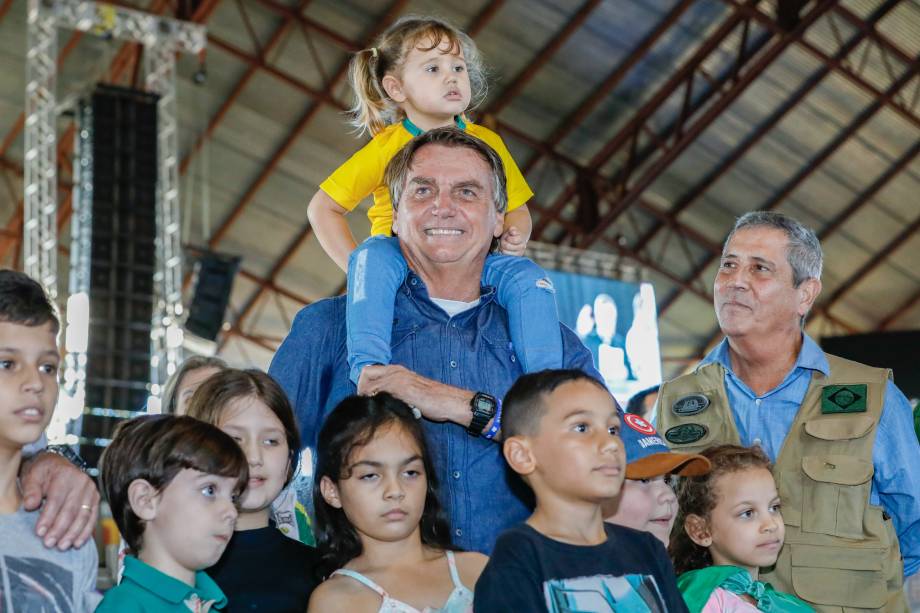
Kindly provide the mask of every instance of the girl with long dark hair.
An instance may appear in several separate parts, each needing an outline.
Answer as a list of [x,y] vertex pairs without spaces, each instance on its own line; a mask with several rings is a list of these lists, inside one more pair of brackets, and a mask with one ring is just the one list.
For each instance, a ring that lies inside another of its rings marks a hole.
[[311,598],[309,611],[330,611],[412,613],[431,611],[458,613],[472,611],[472,587],[488,559],[480,553],[455,552],[450,544],[449,529],[436,495],[435,473],[422,428],[407,405],[385,393],[369,397],[355,396],[344,399],[328,417],[319,436],[314,487],[317,541],[329,579],[319,586]]

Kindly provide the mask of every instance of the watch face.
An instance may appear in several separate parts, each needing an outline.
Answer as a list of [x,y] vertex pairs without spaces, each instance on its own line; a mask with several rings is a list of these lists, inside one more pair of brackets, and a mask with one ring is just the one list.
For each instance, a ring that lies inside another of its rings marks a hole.
[[487,413],[491,415],[495,410],[495,405],[493,401],[489,398],[484,396],[476,396],[476,404],[475,408],[476,412],[480,412]]

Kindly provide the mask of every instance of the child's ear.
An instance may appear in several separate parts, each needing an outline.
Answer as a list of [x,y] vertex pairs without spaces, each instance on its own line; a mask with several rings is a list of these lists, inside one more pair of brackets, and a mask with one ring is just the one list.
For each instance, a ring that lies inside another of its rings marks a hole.
[[536,469],[537,463],[536,458],[531,447],[531,442],[528,438],[521,436],[512,436],[504,441],[502,450],[505,458],[511,468],[517,473],[525,476],[531,474]]
[[386,74],[382,79],[381,84],[388,97],[395,102],[400,103],[405,102],[406,98],[401,82],[393,74]]
[[128,501],[134,514],[140,519],[144,521],[152,521],[156,516],[157,509],[159,502],[159,491],[145,479],[136,479],[129,484],[128,491]]
[[712,539],[708,524],[704,518],[694,514],[689,514],[686,518],[684,525],[684,530],[693,542],[700,546],[709,548],[712,544]]
[[335,508],[341,509],[343,505],[340,500],[339,492],[336,484],[327,476],[323,476],[320,483],[320,491],[326,503]]

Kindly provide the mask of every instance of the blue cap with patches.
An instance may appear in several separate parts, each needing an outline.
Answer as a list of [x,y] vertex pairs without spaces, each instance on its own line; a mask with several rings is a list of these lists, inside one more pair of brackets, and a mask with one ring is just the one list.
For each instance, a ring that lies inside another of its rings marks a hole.
[[710,470],[710,461],[701,455],[672,452],[650,423],[638,415],[627,413],[621,416],[623,423],[621,430],[621,437],[624,443],[627,462],[626,479],[646,479],[671,474],[686,476],[697,476],[705,474]]

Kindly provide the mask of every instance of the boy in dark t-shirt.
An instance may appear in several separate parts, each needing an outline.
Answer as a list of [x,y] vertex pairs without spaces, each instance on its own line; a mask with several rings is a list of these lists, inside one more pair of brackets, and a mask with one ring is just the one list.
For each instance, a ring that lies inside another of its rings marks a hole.
[[559,613],[571,611],[631,613],[687,611],[676,585],[674,570],[661,543],[653,535],[604,522],[601,503],[617,495],[622,485],[626,466],[623,444],[619,437],[620,417],[615,400],[599,382],[578,370],[550,370],[522,376],[507,393],[502,408],[503,453],[510,467],[524,478],[536,495],[536,509],[527,522],[503,533],[498,539],[494,552],[476,585],[474,607],[476,613],[517,611]]

